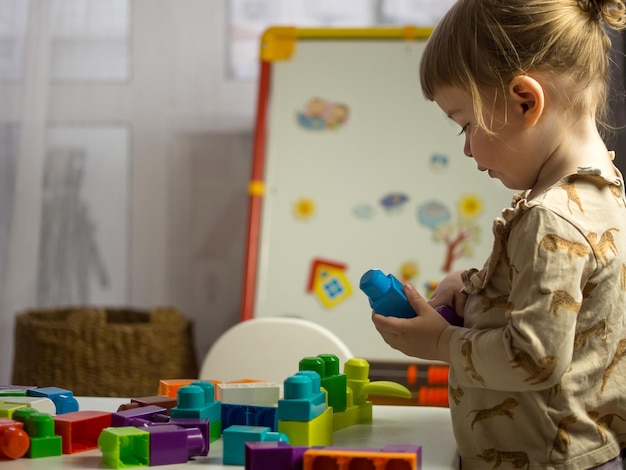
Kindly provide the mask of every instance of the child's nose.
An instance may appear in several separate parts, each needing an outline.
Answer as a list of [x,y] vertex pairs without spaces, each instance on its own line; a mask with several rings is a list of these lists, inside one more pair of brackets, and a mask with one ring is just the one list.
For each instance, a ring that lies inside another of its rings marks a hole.
[[472,157],[471,145],[469,135],[466,135],[465,138],[465,142],[463,152],[464,150],[464,154],[468,157]]

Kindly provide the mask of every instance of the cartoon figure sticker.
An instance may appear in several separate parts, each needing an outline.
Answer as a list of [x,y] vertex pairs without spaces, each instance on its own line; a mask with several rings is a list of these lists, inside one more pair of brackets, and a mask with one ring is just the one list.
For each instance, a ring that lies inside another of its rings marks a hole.
[[461,197],[457,204],[457,220],[452,220],[452,212],[439,201],[430,201],[418,207],[417,216],[420,223],[433,230],[432,240],[436,242],[443,242],[446,246],[446,254],[441,270],[446,273],[451,271],[454,262],[459,258],[471,256],[473,252],[473,247],[479,242],[480,227],[475,219],[482,213],[482,201],[475,193]]
[[447,169],[449,165],[449,160],[448,156],[440,153],[436,153],[431,156],[430,161],[430,167],[432,171],[436,173],[440,173]]
[[399,211],[400,209],[409,199],[407,195],[403,193],[389,193],[380,199],[380,203],[387,211],[394,212]]
[[331,102],[319,97],[313,97],[307,103],[304,110],[297,113],[297,121],[301,127],[310,130],[314,130],[337,129],[343,126],[346,122],[349,116],[350,112],[349,108],[346,104],[338,102]]

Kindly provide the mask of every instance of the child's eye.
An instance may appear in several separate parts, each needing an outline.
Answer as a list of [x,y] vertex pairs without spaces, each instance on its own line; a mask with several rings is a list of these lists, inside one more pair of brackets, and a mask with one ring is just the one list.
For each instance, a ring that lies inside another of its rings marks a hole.
[[460,135],[459,136],[468,132],[470,127],[468,123],[461,128],[461,130],[458,135]]

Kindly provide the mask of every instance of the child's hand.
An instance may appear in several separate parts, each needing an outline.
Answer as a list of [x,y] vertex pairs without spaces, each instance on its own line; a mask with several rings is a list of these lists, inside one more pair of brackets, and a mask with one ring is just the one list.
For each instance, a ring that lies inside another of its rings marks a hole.
[[442,280],[434,291],[432,296],[428,302],[430,305],[435,306],[445,305],[453,309],[459,317],[464,317],[464,309],[467,298],[467,294],[463,293],[462,290],[464,286],[461,276],[461,271],[454,271],[449,274]]
[[410,304],[417,313],[416,317],[407,319],[385,316],[372,312],[372,320],[375,326],[387,344],[409,356],[432,360],[440,360],[449,363],[449,338],[454,328],[435,310],[421,296],[411,284],[405,284],[403,290]]

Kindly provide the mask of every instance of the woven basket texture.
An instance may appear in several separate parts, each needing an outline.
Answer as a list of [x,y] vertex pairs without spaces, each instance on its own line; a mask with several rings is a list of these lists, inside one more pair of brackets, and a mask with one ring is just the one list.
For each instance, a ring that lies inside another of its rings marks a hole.
[[198,372],[193,343],[192,325],[178,310],[171,308],[157,308],[147,311],[128,309],[87,307],[79,308],[30,310],[17,314],[15,329],[15,349],[12,380],[15,385],[55,386],[70,390],[77,396],[143,397],[156,395],[160,379],[196,378]]

